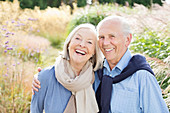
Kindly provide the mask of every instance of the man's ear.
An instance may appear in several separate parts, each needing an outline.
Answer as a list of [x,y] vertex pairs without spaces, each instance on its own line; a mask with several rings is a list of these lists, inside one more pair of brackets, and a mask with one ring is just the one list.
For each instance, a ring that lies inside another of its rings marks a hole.
[[128,36],[127,34],[126,41],[126,46],[127,48],[130,44],[132,39],[132,35],[131,32]]

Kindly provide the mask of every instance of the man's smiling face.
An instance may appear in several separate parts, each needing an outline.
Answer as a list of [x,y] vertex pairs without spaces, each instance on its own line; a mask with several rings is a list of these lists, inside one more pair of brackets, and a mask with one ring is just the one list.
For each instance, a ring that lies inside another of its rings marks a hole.
[[108,21],[103,22],[99,28],[98,32],[99,36],[99,41],[98,39],[99,46],[105,57],[109,63],[109,65],[112,63],[116,65],[122,57],[126,51],[128,47],[129,43],[130,42],[127,42],[128,40],[129,39],[125,37],[123,31],[122,27],[120,22],[118,21],[106,20]]

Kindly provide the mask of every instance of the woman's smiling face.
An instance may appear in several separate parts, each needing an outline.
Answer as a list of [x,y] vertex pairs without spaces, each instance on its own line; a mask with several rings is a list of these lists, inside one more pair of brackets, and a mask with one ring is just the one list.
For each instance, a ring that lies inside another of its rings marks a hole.
[[97,40],[96,34],[90,29],[88,28],[80,28],[73,36],[69,44],[69,52],[70,60],[76,64],[85,64],[95,53],[96,40]]

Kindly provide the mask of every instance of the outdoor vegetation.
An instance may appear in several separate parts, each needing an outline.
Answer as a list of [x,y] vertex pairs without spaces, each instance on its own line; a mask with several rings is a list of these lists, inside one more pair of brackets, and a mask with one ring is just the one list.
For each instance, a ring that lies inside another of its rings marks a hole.
[[[57,6],[46,7],[43,11],[40,6],[30,7],[33,9],[24,8],[22,9],[19,1],[17,0],[13,0],[13,2],[5,1],[0,1],[0,113],[28,113],[30,110],[30,105],[32,93],[31,88],[32,83],[33,75],[37,73],[37,68],[40,67],[42,68],[53,65],[57,56],[62,49],[64,41],[71,30],[76,26],[82,23],[91,23],[95,25],[105,17],[111,15],[118,15],[126,18],[131,26],[133,34],[133,40],[131,45],[129,49],[131,50],[133,54],[140,54],[144,55],[151,66],[154,72],[162,91],[163,96],[166,102],[169,109],[170,109],[170,4],[163,3],[157,4],[153,4],[149,7],[139,4],[133,3],[133,5],[128,5],[123,3],[125,6],[116,3],[104,2],[101,0],[90,5],[83,5],[86,7],[77,7],[78,1],[77,0],[77,4],[73,3],[74,9],[71,9],[67,1]],[[22,2],[27,0],[19,0]]]

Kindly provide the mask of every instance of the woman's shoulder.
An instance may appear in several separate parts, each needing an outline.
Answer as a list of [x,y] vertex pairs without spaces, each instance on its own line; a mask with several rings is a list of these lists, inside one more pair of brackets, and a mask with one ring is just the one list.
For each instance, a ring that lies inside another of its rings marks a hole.
[[43,81],[47,81],[51,79],[50,78],[55,74],[54,66],[51,66],[47,67],[41,70],[42,71],[38,73],[38,79],[41,81],[39,82]]

